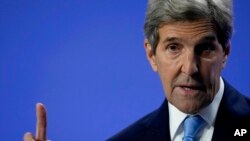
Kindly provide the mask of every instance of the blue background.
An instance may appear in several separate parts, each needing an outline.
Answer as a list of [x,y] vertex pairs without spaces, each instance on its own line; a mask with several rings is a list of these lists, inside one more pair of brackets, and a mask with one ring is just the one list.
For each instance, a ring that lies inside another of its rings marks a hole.
[[[127,1],[109,0],[0,0],[0,141],[16,141],[21,140],[25,131],[35,131],[35,106],[36,102],[42,102],[46,105],[48,113],[48,137],[54,141],[102,141],[119,131],[137,119],[158,107],[165,98],[159,78],[151,69],[146,59],[143,44],[144,37],[143,28],[146,0]],[[234,5],[235,13],[235,30],[232,42],[232,50],[226,68],[223,72],[223,76],[232,84],[242,92],[249,96],[249,70],[250,66],[249,59],[249,49],[250,17],[249,1],[235,1]]]

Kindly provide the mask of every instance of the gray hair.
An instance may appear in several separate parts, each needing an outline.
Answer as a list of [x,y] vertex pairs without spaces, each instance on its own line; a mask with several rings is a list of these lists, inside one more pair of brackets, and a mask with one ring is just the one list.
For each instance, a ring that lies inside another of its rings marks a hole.
[[207,19],[211,20],[216,27],[217,36],[220,43],[224,49],[226,45],[230,40],[232,35],[233,30],[232,13],[232,0],[149,0],[144,27],[145,35],[149,42],[152,47],[153,54],[155,54],[157,45],[158,45],[159,37],[158,31],[159,27],[170,22],[177,21],[192,21],[200,19]]

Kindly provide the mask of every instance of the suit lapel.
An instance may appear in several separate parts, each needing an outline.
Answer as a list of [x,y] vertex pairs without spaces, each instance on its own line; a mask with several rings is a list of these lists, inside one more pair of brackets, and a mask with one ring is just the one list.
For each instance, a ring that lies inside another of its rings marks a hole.
[[229,84],[224,80],[225,86],[224,92],[218,111],[215,123],[213,137],[212,136],[212,141],[218,141],[225,140],[229,141],[234,140],[233,137],[235,129],[240,125],[245,124],[245,121],[240,118],[241,113],[239,111],[243,108],[239,108],[243,106],[243,107],[247,105],[244,105],[243,96]]
[[147,132],[147,137],[146,137],[148,141],[170,141],[169,121],[168,106],[167,100],[165,100],[161,106],[157,111],[151,118],[146,121],[145,122],[145,123],[148,128]]
[[214,132],[212,137],[212,141],[220,141],[225,140],[229,141],[230,139],[228,135],[230,131],[229,132],[230,128],[227,126],[229,126],[231,122],[227,117],[231,115],[228,115],[227,109],[225,103],[226,105],[224,98],[225,100],[225,95],[224,95],[219,108],[216,119],[214,128]]

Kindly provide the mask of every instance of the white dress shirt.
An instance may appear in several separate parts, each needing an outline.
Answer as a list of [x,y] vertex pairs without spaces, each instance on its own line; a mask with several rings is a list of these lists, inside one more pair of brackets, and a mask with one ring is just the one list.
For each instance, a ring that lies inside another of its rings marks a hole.
[[[220,78],[220,86],[218,91],[214,98],[214,99],[208,106],[204,108],[198,113],[197,114],[199,115],[205,120],[206,124],[204,128],[202,129],[198,135],[199,141],[211,141],[214,129],[214,125],[218,109],[223,95],[224,89],[224,83],[221,77]],[[182,112],[175,107],[170,103],[168,103],[169,107],[169,117],[170,131],[171,141],[182,141],[183,135],[184,137],[183,125],[182,125],[184,120],[188,114]]]

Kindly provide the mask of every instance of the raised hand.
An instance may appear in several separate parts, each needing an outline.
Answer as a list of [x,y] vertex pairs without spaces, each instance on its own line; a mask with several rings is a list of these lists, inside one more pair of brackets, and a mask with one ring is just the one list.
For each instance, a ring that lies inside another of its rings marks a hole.
[[37,103],[36,106],[36,115],[37,119],[36,128],[36,133],[35,137],[31,134],[33,133],[28,132],[24,134],[23,140],[26,141],[46,141],[46,132],[47,122],[46,111],[45,106],[41,103]]

